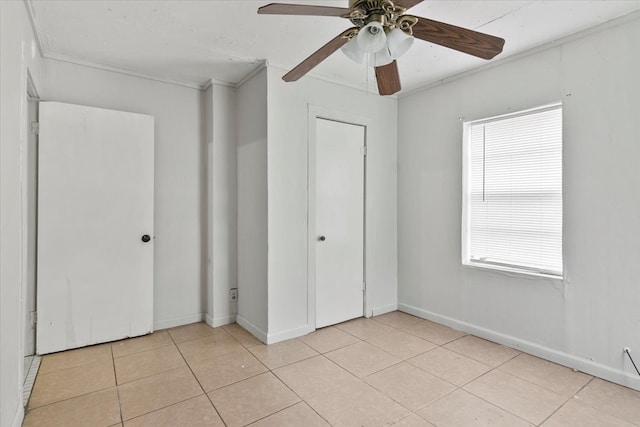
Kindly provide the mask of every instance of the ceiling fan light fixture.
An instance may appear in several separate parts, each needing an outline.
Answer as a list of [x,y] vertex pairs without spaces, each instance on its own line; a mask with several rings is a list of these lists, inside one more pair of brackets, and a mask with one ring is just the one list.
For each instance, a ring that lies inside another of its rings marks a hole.
[[365,64],[367,61],[367,53],[360,49],[356,35],[350,41],[341,48],[342,52],[349,58],[355,62],[359,64]]
[[393,59],[397,59],[406,53],[410,48],[414,42],[414,38],[399,28],[395,28],[387,34],[387,38],[388,50],[390,55]]
[[359,48],[366,53],[375,53],[380,51],[386,47],[387,40],[387,36],[381,23],[376,21],[372,21],[362,28],[361,28],[356,37]]

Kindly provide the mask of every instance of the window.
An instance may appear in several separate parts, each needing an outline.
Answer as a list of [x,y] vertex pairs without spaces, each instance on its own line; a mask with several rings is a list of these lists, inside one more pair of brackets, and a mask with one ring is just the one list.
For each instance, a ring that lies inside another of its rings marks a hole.
[[553,105],[503,116],[465,123],[462,256],[463,264],[543,275],[562,276],[562,105]]

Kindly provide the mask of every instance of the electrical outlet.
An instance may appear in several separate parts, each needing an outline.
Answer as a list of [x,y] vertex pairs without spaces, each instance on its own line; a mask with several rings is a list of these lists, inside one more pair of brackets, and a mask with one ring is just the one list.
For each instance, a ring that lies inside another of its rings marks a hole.
[[233,301],[237,301],[238,299],[238,290],[237,288],[234,288],[230,289],[230,300]]

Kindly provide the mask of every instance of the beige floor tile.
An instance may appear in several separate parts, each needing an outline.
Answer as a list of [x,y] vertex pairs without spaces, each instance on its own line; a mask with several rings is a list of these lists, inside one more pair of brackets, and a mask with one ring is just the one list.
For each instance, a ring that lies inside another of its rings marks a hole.
[[581,403],[590,405],[602,411],[635,424],[640,425],[640,391],[636,391],[598,378],[595,378],[576,395]]
[[366,340],[377,337],[383,334],[392,334],[398,331],[397,330],[374,320],[362,318],[357,318],[334,326],[362,340]]
[[192,340],[178,344],[179,349],[186,361],[190,364],[206,360],[235,351],[242,350],[243,346],[234,338],[226,332],[223,333],[211,334],[205,337]]
[[272,374],[268,372],[209,393],[211,400],[227,426],[243,426],[275,413],[300,401],[300,399]]
[[412,414],[391,425],[394,427],[433,427],[435,426],[424,419],[420,417],[415,414]]
[[46,355],[42,357],[40,367],[38,372],[42,375],[65,369],[92,364],[94,363],[110,361],[112,357],[110,346],[109,344],[104,344],[87,347]]
[[539,358],[534,356],[522,353],[498,368],[502,371],[518,377],[560,394],[568,397],[573,395],[592,379],[592,377],[583,373],[575,372],[568,368]]
[[339,427],[344,426],[381,426],[391,424],[402,419],[410,414],[408,410],[368,385],[361,382],[344,387],[338,388],[330,392],[306,401],[313,409],[333,426]]
[[361,342],[330,352],[324,355],[348,371],[361,378],[384,369],[402,361],[398,357],[391,355],[367,342]]
[[435,348],[437,345],[418,337],[401,331],[397,331],[393,334],[383,334],[366,341],[382,349],[388,353],[404,360],[411,358]]
[[310,407],[304,403],[300,402],[270,416],[251,424],[251,427],[326,427],[330,425],[324,420],[314,411]]
[[28,412],[23,423],[23,427],[54,427],[63,426],[67,427],[104,426],[110,426],[120,422],[120,412],[116,388],[114,387],[108,389],[88,394],[35,409]]
[[482,426],[491,427],[533,427],[531,424],[465,391],[458,389],[421,409],[416,413],[436,425],[442,427]]
[[111,346],[114,358],[124,356],[135,353],[149,350],[168,345],[172,345],[173,341],[167,331],[161,331],[140,337],[132,338],[113,343]]
[[113,369],[113,360],[108,360],[52,372],[44,375],[38,374],[34,386],[29,402],[29,410],[41,406],[79,396],[115,386],[115,377]]
[[306,400],[319,395],[325,394],[336,388],[344,387],[360,380],[345,370],[323,356],[317,356],[275,370],[274,373],[289,387],[302,398]]
[[505,346],[498,344],[473,336],[466,336],[445,345],[446,348],[490,366],[496,367],[508,361],[518,355],[520,352]]
[[318,355],[316,351],[297,339],[293,339],[269,345],[262,344],[248,348],[258,359],[270,369],[275,369],[302,360]]
[[223,326],[223,329],[230,334],[239,342],[246,347],[262,344],[260,340],[259,340],[249,332],[236,323]]
[[464,332],[458,331],[440,324],[426,320],[421,320],[406,327],[405,331],[439,345],[443,345],[466,335]]
[[423,319],[400,311],[394,311],[373,317],[372,319],[379,322],[395,328],[402,329],[419,322]]
[[465,386],[464,389],[485,400],[509,412],[534,424],[539,424],[566,402],[568,398],[521,379],[497,370],[493,370]]
[[359,339],[335,327],[328,327],[317,330],[298,339],[319,352],[323,354],[355,343],[360,341]]
[[605,426],[610,427],[631,427],[636,425],[623,420],[596,409],[591,406],[582,404],[575,398],[570,400],[562,407],[557,411],[546,421],[541,425],[544,427],[601,427]]
[[443,379],[457,386],[461,386],[469,382],[492,369],[492,368],[477,361],[441,347],[432,350],[408,360],[409,363]]
[[442,396],[453,391],[456,387],[416,367],[405,362],[403,362],[364,378],[364,380],[375,388],[402,405],[411,411],[415,411]]
[[189,369],[185,367],[141,379],[118,386],[122,416],[125,421],[191,398],[201,395],[203,391]]
[[195,323],[181,326],[165,330],[170,334],[172,339],[176,344],[211,335],[216,333],[216,329],[223,330],[220,328],[213,328],[203,322]]
[[217,426],[224,427],[224,424],[206,395],[201,395],[164,408],[125,422],[124,427],[172,427],[176,426],[193,427],[213,427]]
[[218,356],[214,358],[192,363],[190,366],[205,392],[209,392],[217,389],[260,374],[266,372],[267,368],[253,356],[250,352],[243,348]]
[[117,384],[123,384],[135,380],[186,366],[184,359],[174,344],[120,357],[114,360]]

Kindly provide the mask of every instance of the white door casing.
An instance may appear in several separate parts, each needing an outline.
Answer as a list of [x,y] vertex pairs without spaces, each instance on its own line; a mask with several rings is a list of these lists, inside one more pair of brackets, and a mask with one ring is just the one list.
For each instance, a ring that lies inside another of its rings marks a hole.
[[[150,116],[54,102],[41,102],[40,107],[40,122],[38,188],[38,227],[37,354],[43,354],[150,333],[153,327],[153,286],[154,118]],[[146,243],[142,239],[144,234],[151,238]]]
[[315,327],[319,328],[362,316],[364,309],[364,182],[365,127],[321,118],[316,118],[315,125],[315,239],[315,292],[316,300]]
[[27,116],[25,146],[22,151],[21,167],[22,171],[22,207],[23,211],[22,218],[22,257],[23,279],[22,287],[23,297],[23,308],[24,356],[32,356],[35,352],[35,340],[36,336],[35,323],[36,297],[36,252],[37,244],[36,240],[37,202],[37,149],[38,137],[37,133],[38,107],[38,100],[30,96],[35,90],[28,90]]

